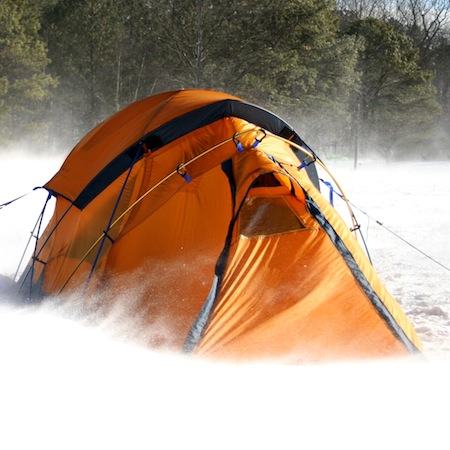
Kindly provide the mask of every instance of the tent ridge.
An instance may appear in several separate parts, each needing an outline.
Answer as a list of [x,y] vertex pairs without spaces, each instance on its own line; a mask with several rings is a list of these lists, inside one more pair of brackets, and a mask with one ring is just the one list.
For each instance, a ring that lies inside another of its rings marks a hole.
[[[199,128],[206,126],[227,117],[236,117],[262,127],[275,134],[292,138],[293,142],[305,144],[303,140],[297,135],[293,128],[276,115],[260,107],[237,100],[227,99],[212,103],[176,117],[165,124],[151,131],[125,150],[109,163],[90,181],[73,202],[76,207],[83,209],[112,182],[128,169],[137,147],[144,143],[149,150],[153,152]],[[311,166],[309,176],[318,185],[315,168]]]

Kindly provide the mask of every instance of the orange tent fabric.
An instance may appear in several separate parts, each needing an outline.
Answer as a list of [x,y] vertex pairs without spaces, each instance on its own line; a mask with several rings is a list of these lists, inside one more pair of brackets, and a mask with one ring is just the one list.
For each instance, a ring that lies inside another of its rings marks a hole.
[[[160,94],[132,104],[95,128],[74,148],[59,171],[45,186],[57,199],[54,215],[38,242],[35,254],[22,280],[24,285],[31,283],[35,294],[52,295],[85,289],[91,294],[100,294],[116,283],[128,285],[133,293],[133,306],[148,326],[150,345],[185,351],[208,357],[239,359],[277,358],[294,362],[315,361],[328,359],[404,355],[418,350],[420,343],[411,325],[398,304],[385,289],[355,238],[333,207],[323,198],[319,190],[312,152],[291,127],[272,113],[223,93],[197,90],[187,90]],[[114,302],[114,296],[104,295],[103,302]]]

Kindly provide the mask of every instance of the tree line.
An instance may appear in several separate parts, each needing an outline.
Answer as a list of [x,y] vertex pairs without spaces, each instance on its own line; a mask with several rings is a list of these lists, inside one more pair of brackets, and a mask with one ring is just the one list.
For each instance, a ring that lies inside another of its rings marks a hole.
[[0,144],[22,141],[28,145],[65,151],[98,122],[134,100],[165,90],[196,87],[224,90],[270,109],[290,121],[311,145],[330,153],[343,154],[374,151],[388,158],[450,157],[450,0],[221,0],[1,0],[0,8]]

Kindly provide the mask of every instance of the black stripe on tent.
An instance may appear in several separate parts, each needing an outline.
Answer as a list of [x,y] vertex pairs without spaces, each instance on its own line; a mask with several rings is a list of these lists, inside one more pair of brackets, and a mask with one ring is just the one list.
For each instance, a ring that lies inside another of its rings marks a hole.
[[[81,210],[85,207],[110,184],[129,168],[137,151],[142,153],[139,159],[144,155],[142,148],[143,142],[152,152],[193,131],[226,117],[234,117],[242,119],[261,127],[275,134],[289,139],[294,143],[304,146],[307,150],[311,150],[306,144],[296,133],[292,127],[272,113],[259,107],[236,100],[229,99],[213,103],[184,114],[172,120],[147,134],[141,139],[119,155],[106,166],[91,180],[72,203]],[[319,183],[316,169],[312,163],[306,167],[309,176],[319,190]],[[305,159],[303,154],[298,156],[301,160]],[[297,153],[297,149],[292,149]]]
[[237,189],[233,171],[233,164],[231,159],[228,159],[221,164],[222,171],[225,173],[229,182],[231,192],[232,208],[232,213],[234,213],[235,209],[236,195],[236,191]]
[[[183,352],[191,353],[196,347],[200,341],[208,324],[215,306],[222,284],[230,252],[232,239],[235,226],[241,210],[252,186],[250,186],[244,196],[236,212],[234,212],[235,206],[233,206],[233,216],[230,221],[226,237],[224,246],[216,263],[215,272],[210,290],[197,317],[187,335],[183,348]],[[235,205],[235,200],[236,186],[231,164],[225,164],[221,166],[229,178],[231,193],[233,196],[233,205]]]
[[366,295],[372,303],[378,313],[387,324],[389,328],[397,339],[404,344],[408,351],[416,354],[419,350],[410,340],[403,330],[396,321],[372,287],[358,265],[353,256],[329,222],[325,218],[313,200],[308,196],[306,197],[309,211],[325,231],[335,246],[341,254],[354,277],[361,287]]

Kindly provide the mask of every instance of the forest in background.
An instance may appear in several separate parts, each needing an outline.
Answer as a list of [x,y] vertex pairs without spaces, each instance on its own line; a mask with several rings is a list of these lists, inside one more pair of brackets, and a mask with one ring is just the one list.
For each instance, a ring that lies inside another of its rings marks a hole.
[[0,145],[5,148],[14,143],[38,150],[67,151],[90,129],[103,119],[135,100],[162,91],[191,87],[223,90],[274,111],[291,123],[312,147],[331,156],[376,153],[388,159],[413,159],[450,158],[450,0],[57,0],[0,0]]

